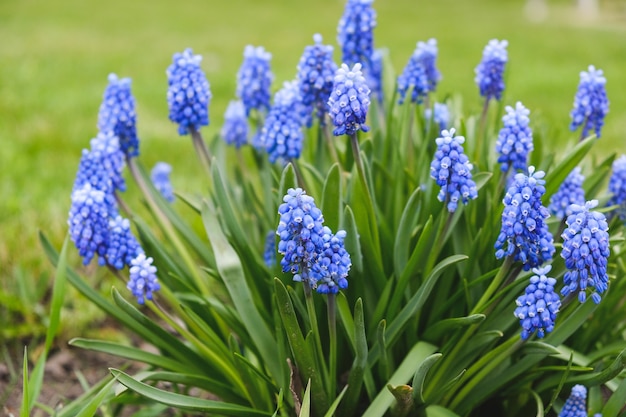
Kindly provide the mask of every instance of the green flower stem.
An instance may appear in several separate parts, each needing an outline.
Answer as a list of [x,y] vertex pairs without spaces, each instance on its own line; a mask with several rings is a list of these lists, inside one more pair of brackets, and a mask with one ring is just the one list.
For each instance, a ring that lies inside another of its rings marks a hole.
[[[503,264],[499,270],[497,274],[491,282],[489,286],[473,309],[471,310],[470,315],[475,314],[481,313],[484,308],[489,304],[490,297],[495,293],[500,286],[505,280],[512,268],[514,260],[513,256],[506,256]],[[516,269],[512,271],[520,271]]]
[[309,317],[309,321],[313,335],[317,352],[317,356],[316,356],[321,367],[320,374],[324,377],[328,378],[328,371],[324,357],[319,330],[312,291],[312,290],[308,282],[304,281],[303,284],[308,315]]
[[178,236],[168,218],[162,211],[154,199],[151,191],[140,172],[135,159],[130,157],[127,162],[130,172],[143,194],[154,215],[156,216],[159,223],[170,241],[174,246],[188,268],[196,284],[203,295],[209,295],[208,287],[200,275],[196,265],[189,254],[184,245]]
[[415,114],[417,110],[418,106],[414,103],[410,103],[408,107],[409,107],[409,118],[407,129],[406,144],[407,148],[406,163],[406,167],[409,172],[413,172],[414,158],[415,148],[414,150],[413,133],[413,129],[415,121]]
[[469,368],[459,385],[463,388],[454,396],[448,408],[455,410],[480,382],[485,380],[491,372],[493,372],[502,362],[508,358],[523,345],[524,341],[520,338],[516,337],[512,337],[484,356]]
[[474,161],[478,161],[482,160],[481,156],[482,152],[482,148],[486,133],[487,118],[489,106],[489,98],[486,98],[484,103],[479,122],[479,128],[476,134],[475,143],[476,143],[474,155]]
[[117,191],[118,190],[115,190],[114,195],[116,201],[119,206],[127,217],[132,217],[132,212],[130,208],[121,197]]
[[434,239],[433,250],[430,252],[423,271],[423,276],[425,277],[429,275],[445,242],[444,243],[444,238],[451,223],[454,214],[447,211],[448,198],[447,194],[444,203],[444,212],[442,212]]
[[335,147],[329,130],[330,126],[326,122],[323,126],[320,120],[320,123],[318,131],[323,135],[327,145],[330,154],[334,162],[341,166],[340,160]]
[[379,240],[378,231],[378,227],[376,223],[376,219],[373,195],[371,191],[367,180],[363,163],[360,152],[357,135],[356,134],[349,135],[354,159],[357,169],[359,177],[362,183],[368,199],[368,209],[370,230],[372,231],[372,241],[378,244]]
[[329,359],[330,363],[329,384],[329,398],[334,398],[336,389],[337,373],[337,348],[336,325],[336,301],[335,294],[328,294],[327,303],[328,324],[329,334]]
[[295,173],[298,184],[299,187],[306,191],[310,191],[307,187],[302,172],[296,159],[292,159],[288,162],[290,162],[294,168]]
[[210,178],[211,172],[211,160],[212,158],[208,149],[199,130],[192,128],[190,128],[191,135],[193,144],[196,151],[203,167],[207,173]]

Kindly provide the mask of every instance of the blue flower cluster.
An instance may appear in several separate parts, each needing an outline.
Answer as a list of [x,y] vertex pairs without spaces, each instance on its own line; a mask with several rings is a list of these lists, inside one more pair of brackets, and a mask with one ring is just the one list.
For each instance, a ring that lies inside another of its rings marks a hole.
[[125,164],[124,155],[120,147],[120,143],[117,136],[114,136],[112,131],[107,133],[100,133],[94,138],[90,142],[91,149],[90,153],[94,156],[100,168],[106,170],[106,173],[111,181],[112,190],[121,191],[126,191],[126,185],[122,174]]
[[590,65],[587,71],[580,72],[580,80],[574,102],[574,107],[571,113],[571,120],[570,129],[574,131],[583,125],[582,137],[586,137],[590,129],[594,129],[597,137],[601,137],[601,129],[604,123],[604,119],[609,110],[609,103],[605,89],[606,79],[603,75],[603,71]]
[[81,257],[83,257],[83,264],[86,265],[90,263],[94,256],[98,255],[98,261],[100,265],[104,265],[109,238],[109,227],[108,223],[109,213],[109,206],[105,198],[105,192],[93,187],[91,183],[86,182],[74,189],[71,196],[71,205],[68,222],[70,237],[75,244]]
[[323,215],[315,203],[313,198],[309,196],[300,188],[290,188],[279,208],[280,219],[276,234],[280,237],[277,251],[283,255],[281,262],[283,272],[290,272],[294,274],[294,281],[302,282],[319,293],[336,293],[340,290],[348,287],[347,277],[351,264],[350,257],[344,247],[345,231],[340,231],[334,236],[328,227],[323,226]]
[[276,232],[272,230],[267,233],[265,240],[263,258],[264,256],[264,262],[269,268],[273,267],[276,263],[276,250],[275,246],[276,244],[275,240],[276,236]]
[[445,103],[434,103],[434,112],[428,107],[424,112],[424,117],[429,121],[432,117],[433,122],[437,124],[440,132],[441,131],[448,129],[450,122],[450,113],[448,107]]
[[515,317],[519,318],[522,329],[521,338],[525,341],[536,332],[539,338],[543,338],[546,333],[550,333],[554,328],[556,317],[561,305],[560,296],[553,291],[557,280],[546,276],[550,271],[552,267],[550,264],[542,268],[532,268],[535,275],[530,278],[530,283],[526,288],[524,294],[517,298],[516,302],[517,306],[514,312]]
[[105,90],[103,100],[99,109],[97,128],[101,132],[111,132],[118,137],[121,150],[127,158],[138,156],[139,152],[139,141],[137,136],[136,125],[135,100],[131,91],[131,82],[130,78],[124,78],[120,79],[114,74],[110,74],[108,78],[109,83]]
[[462,136],[454,136],[455,129],[441,131],[442,137],[436,138],[437,150],[430,167],[431,173],[431,178],[435,179],[437,183],[441,188],[438,197],[439,201],[447,201],[447,208],[450,213],[456,211],[459,200],[466,204],[472,199],[477,198],[477,191],[475,182],[472,179],[471,171],[473,167],[464,153],[463,144],[466,139]]
[[619,207],[611,215],[617,214],[622,221],[626,221],[626,155],[622,155],[612,163],[612,173],[610,179],[609,178],[608,190],[612,195],[608,202],[609,206],[615,205]]
[[270,90],[274,77],[270,67],[271,54],[262,47],[255,47],[251,45],[247,45],[244,50],[244,60],[237,74],[237,88],[236,92],[237,96],[243,103],[247,117],[253,109],[261,111],[268,111],[270,107],[270,99],[271,95]]
[[545,192],[544,171],[536,171],[532,165],[528,169],[529,176],[519,173],[514,176],[512,184],[509,188],[503,200],[505,206],[502,215],[502,222],[501,231],[495,244],[496,258],[500,259],[505,256],[513,256],[515,261],[522,262],[524,271],[537,267],[552,259],[555,249],[552,236],[545,221],[550,215],[547,209],[542,205],[541,198]]
[[344,11],[338,25],[338,36],[337,40],[342,50],[342,62],[351,65],[358,63],[364,65],[365,69],[369,70],[371,58],[374,51],[373,43],[373,30],[376,26],[376,12],[372,6],[373,0],[347,0]]
[[355,135],[358,130],[369,131],[369,127],[365,125],[365,122],[370,102],[369,96],[370,90],[361,71],[361,64],[356,63],[351,70],[345,63],[337,70],[334,80],[333,89],[328,101],[329,112],[335,127],[333,134],[339,136],[344,134],[351,135]]
[[549,211],[559,219],[563,219],[571,214],[570,205],[574,204],[581,205],[585,205],[585,195],[582,186],[585,178],[581,173],[581,167],[576,167],[566,178],[561,185],[558,190],[550,199],[550,203],[548,207]]
[[110,265],[119,270],[123,269],[126,266],[131,266],[132,260],[144,251],[132,233],[129,220],[118,215],[113,219],[109,220],[109,237],[107,245],[106,260]]
[[169,109],[169,117],[171,121],[179,125],[178,131],[179,135],[186,135],[192,130],[198,130],[202,126],[209,125],[208,106],[211,98],[210,87],[205,75],[200,65],[202,59],[201,55],[193,55],[192,49],[188,48],[182,53],[174,53],[172,64],[167,68],[168,85],[167,98]]
[[383,50],[379,49],[375,49],[371,55],[369,67],[365,75],[373,95],[377,98],[378,102],[382,105],[383,101]]
[[601,300],[601,294],[608,289],[607,259],[610,253],[609,244],[608,224],[605,217],[602,213],[590,210],[598,205],[598,200],[591,200],[582,205],[570,205],[571,214],[566,219],[567,229],[562,233],[563,243],[561,255],[565,260],[565,265],[568,270],[564,276],[564,285],[561,294],[565,296],[578,290],[578,298],[581,303],[586,301],[586,288],[592,288],[591,298],[597,305]]
[[139,304],[145,304],[145,299],[152,300],[153,298],[153,293],[161,288],[160,287],[156,274],[157,268],[151,264],[154,262],[152,257],[146,257],[144,253],[141,253],[131,261],[131,266],[129,270],[130,274],[130,278],[127,287],[137,299]]
[[245,109],[241,100],[231,100],[228,105],[224,115],[224,123],[221,132],[221,136],[228,145],[234,146],[238,149],[242,146],[248,143],[248,123],[245,111]]
[[170,175],[172,171],[172,167],[168,163],[162,162],[157,162],[151,171],[151,180],[153,184],[156,189],[163,197],[167,201],[171,203],[176,199],[173,193],[173,189],[172,185],[170,181]]
[[266,119],[261,133],[260,140],[268,154],[270,162],[282,161],[286,162],[290,160],[299,158],[302,150],[303,142],[302,122],[303,114],[298,85],[296,81],[285,82],[283,88],[276,93],[274,99],[274,103]]
[[499,155],[498,160],[501,166],[502,172],[508,172],[511,167],[515,170],[521,170],[525,171],[527,168],[528,154],[534,149],[532,132],[529,126],[529,117],[530,112],[521,102],[517,102],[515,108],[508,106],[505,107],[506,113],[502,119],[504,125],[499,132],[496,144],[496,151]]
[[315,34],[313,38],[316,45],[306,47],[297,68],[298,70],[297,78],[302,102],[306,109],[306,118],[305,122],[307,127],[311,127],[313,121],[312,112],[319,120],[321,125],[325,125],[325,116],[328,111],[326,102],[332,91],[334,77],[337,70],[337,66],[333,60],[333,47],[329,45],[322,45],[322,35]]
[[585,386],[581,385],[576,385],[572,388],[570,396],[567,399],[560,413],[559,412],[559,417],[587,417],[587,409],[586,404],[587,390]]
[[483,50],[483,56],[481,61],[475,70],[475,81],[479,88],[480,94],[488,100],[493,99],[500,100],[505,87],[503,77],[505,65],[508,60],[508,55],[507,50],[508,42],[505,40],[500,41],[492,38]]
[[438,52],[437,43],[436,39],[430,39],[426,42],[418,42],[415,50],[397,81],[400,105],[404,102],[408,89],[412,87],[411,102],[420,104],[427,97],[429,93],[435,91],[437,84],[441,78],[440,73],[436,67],[436,60]]

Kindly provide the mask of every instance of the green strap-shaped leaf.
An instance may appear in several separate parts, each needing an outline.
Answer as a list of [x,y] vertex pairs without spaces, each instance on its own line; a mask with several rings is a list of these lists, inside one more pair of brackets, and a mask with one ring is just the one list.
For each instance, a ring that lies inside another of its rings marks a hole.
[[181,409],[201,411],[207,413],[212,413],[233,416],[251,417],[258,416],[271,416],[271,413],[225,402],[197,398],[175,393],[168,392],[148,385],[133,378],[129,375],[117,369],[110,369],[113,376],[122,384],[141,395],[147,398],[169,406]]
[[342,212],[342,197],[341,174],[338,163],[335,163],[331,168],[328,173],[324,183],[321,209],[324,216],[324,221],[326,225],[336,232],[342,224],[341,216]]
[[413,391],[412,394],[415,406],[420,406],[426,403],[423,394],[423,389],[426,376],[428,372],[431,368],[443,355],[440,353],[436,353],[429,356],[425,359],[422,362],[415,373],[412,384]]
[[309,380],[306,387],[300,411],[298,417],[310,417],[311,415],[311,396],[310,392],[311,386],[311,381]]
[[405,268],[409,258],[409,245],[412,235],[415,223],[417,221],[418,213],[418,206],[420,202],[420,188],[418,187],[411,195],[402,213],[394,244],[394,269],[397,276],[401,275]]
[[487,317],[483,314],[473,314],[473,315],[462,317],[457,317],[443,320],[436,323],[431,326],[425,331],[424,336],[425,339],[430,340],[438,339],[446,334],[450,334],[454,331],[459,328],[477,324],[483,321]]
[[549,170],[546,175],[546,189],[545,196],[549,197],[556,193],[556,192],[569,173],[577,166],[598,139],[594,136],[590,136],[579,143],[565,155],[564,159]]
[[111,379],[97,394],[92,397],[90,401],[86,403],[84,407],[76,414],[76,417],[90,417],[95,416],[97,412],[99,407],[107,396],[111,396],[113,386],[118,383],[115,379]]
[[353,212],[349,205],[344,208],[344,225],[346,232],[346,237],[344,241],[345,247],[350,255],[353,266],[357,272],[363,272],[363,254],[360,242],[359,234]]
[[626,379],[623,379],[617,388],[606,403],[602,410],[602,417],[617,417],[621,410],[623,409],[626,396]]

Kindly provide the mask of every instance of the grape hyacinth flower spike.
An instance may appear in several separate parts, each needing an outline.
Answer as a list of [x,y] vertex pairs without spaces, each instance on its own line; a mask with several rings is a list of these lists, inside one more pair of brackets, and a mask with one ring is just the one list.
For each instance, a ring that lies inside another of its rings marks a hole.
[[618,215],[623,222],[626,222],[626,155],[622,155],[612,163],[612,173],[610,179],[609,178],[608,190],[612,195],[608,202],[608,206],[615,205],[619,207],[609,215]]
[[427,108],[424,112],[424,117],[428,120],[432,119],[434,123],[436,123],[439,131],[447,130],[449,126],[450,122],[450,113],[448,107],[445,103],[434,103],[433,109]]
[[505,87],[503,76],[506,62],[508,61],[508,55],[507,50],[508,42],[505,40],[500,41],[496,39],[492,39],[484,48],[481,62],[475,69],[475,81],[479,88],[480,95],[485,98],[486,103],[493,99],[500,100]]
[[237,73],[237,86],[236,95],[242,101],[245,108],[246,116],[249,116],[252,110],[256,109],[258,111],[265,112],[270,109],[270,101],[271,95],[270,90],[274,77],[270,67],[270,63],[272,55],[261,46],[255,47],[251,45],[247,45],[244,50],[244,60]]
[[373,30],[376,26],[376,12],[372,6],[373,0],[347,0],[344,11],[337,28],[338,34],[337,40],[342,49],[342,61],[349,65],[354,65],[359,62],[364,66],[364,70],[369,71],[371,57],[374,51]]
[[496,250],[496,258],[513,257],[513,260],[521,262],[525,271],[539,266],[552,259],[555,249],[552,236],[545,221],[550,215],[546,207],[542,205],[541,198],[545,192],[544,171],[536,171],[532,165],[528,169],[528,175],[521,173],[516,174],[503,200],[505,206],[502,215],[502,222],[501,231],[494,246]]
[[124,158],[124,154],[120,148],[118,136],[114,136],[113,132],[110,131],[106,133],[99,132],[97,136],[90,141],[91,149],[90,153],[94,155],[95,159],[107,173],[111,182],[113,192],[117,190],[124,192],[126,189],[126,185],[122,173],[125,165]]
[[98,261],[100,265],[105,265],[105,258],[109,240],[109,206],[106,201],[105,192],[93,187],[91,183],[86,182],[74,189],[71,195],[71,204],[68,221],[70,238],[75,244],[80,256],[83,257],[83,264],[88,265],[95,255],[99,257]]
[[604,124],[604,120],[609,110],[609,103],[605,89],[606,81],[602,70],[596,68],[591,64],[586,71],[580,72],[580,80],[574,102],[574,107],[571,112],[571,119],[570,130],[574,131],[583,125],[581,136],[581,140],[587,136],[589,131],[593,129],[597,137],[601,137],[601,130]]
[[436,60],[438,51],[437,46],[437,40],[431,39],[426,42],[418,42],[415,50],[409,60],[402,73],[397,80],[400,105],[404,102],[408,91],[412,86],[411,98],[411,102],[420,104],[427,98],[429,93],[435,91],[437,84],[441,78],[440,73],[436,67]]
[[105,90],[103,100],[99,109],[98,118],[98,130],[105,133],[110,132],[119,139],[119,145],[121,150],[127,159],[138,156],[139,152],[139,142],[136,129],[136,123],[135,100],[131,91],[131,82],[130,78],[124,78],[120,79],[114,74],[110,74],[108,78],[109,83]]
[[520,326],[522,327],[521,338],[526,341],[530,336],[536,332],[538,338],[542,338],[553,330],[557,314],[561,305],[559,294],[554,292],[554,287],[556,283],[556,279],[547,276],[553,266],[548,265],[542,268],[532,268],[535,275],[530,278],[529,284],[526,288],[524,294],[517,298],[516,302],[517,306],[513,314],[520,320]]
[[586,201],[582,186],[585,178],[581,173],[581,167],[576,167],[566,178],[561,185],[558,190],[550,199],[550,203],[548,207],[549,211],[559,219],[563,219],[571,214],[570,206],[573,204],[584,205]]
[[526,171],[527,167],[528,155],[534,148],[533,142],[532,131],[529,126],[529,117],[530,112],[521,102],[517,102],[514,109],[512,106],[505,106],[506,114],[502,117],[503,126],[499,132],[496,144],[496,151],[499,155],[498,160],[502,172],[508,172],[509,169]]
[[565,261],[565,265],[568,270],[564,276],[564,285],[561,294],[565,296],[578,290],[578,298],[581,303],[585,302],[588,288],[592,289],[591,297],[597,305],[601,300],[601,294],[608,289],[607,259],[610,254],[608,224],[603,213],[591,210],[598,205],[598,200],[591,200],[582,205],[570,205],[571,214],[566,219],[567,229],[562,233],[563,243],[561,256]]
[[83,188],[88,183],[93,190],[97,190],[103,194],[104,198],[103,202],[109,215],[113,216],[117,214],[118,208],[117,201],[115,197],[115,190],[113,182],[111,178],[111,172],[107,168],[103,162],[103,154],[100,152],[83,149],[81,157],[73,186],[72,193]]
[[559,412],[559,417],[587,417],[587,409],[586,404],[587,390],[585,386],[581,385],[576,385],[572,388],[570,396],[567,399],[560,413]]
[[160,289],[160,285],[156,274],[157,269],[153,264],[153,258],[147,257],[143,252],[138,254],[135,258],[131,260],[130,277],[127,287],[137,299],[138,304],[145,304],[145,299],[152,300],[153,298],[153,293]]
[[245,111],[245,109],[241,100],[231,100],[228,105],[224,115],[224,123],[221,132],[221,136],[228,145],[234,146],[238,149],[248,143],[248,123]]
[[144,251],[130,229],[130,221],[118,215],[115,219],[109,220],[109,238],[107,247],[106,258],[107,264],[116,269],[120,270],[127,266],[131,267],[131,261]]
[[361,71],[361,64],[356,63],[351,70],[345,63],[337,70],[334,80],[333,89],[328,101],[329,111],[335,127],[333,133],[336,137],[345,134],[350,136],[354,136],[358,130],[369,131],[369,127],[365,125],[365,122],[370,102],[369,96],[370,90]]
[[437,149],[433,160],[430,167],[431,173],[431,178],[435,179],[441,189],[438,195],[438,200],[447,203],[447,208],[450,213],[456,212],[459,200],[464,204],[477,197],[477,190],[471,174],[472,166],[464,152],[462,145],[466,139],[462,136],[454,136],[455,129],[441,131],[442,136],[436,139]]
[[173,189],[172,185],[170,181],[170,175],[172,171],[172,167],[168,163],[162,162],[157,162],[151,171],[151,180],[153,184],[156,189],[163,197],[167,201],[171,203],[176,199],[173,193]]
[[305,123],[307,127],[311,127],[313,122],[313,115],[317,118],[322,126],[325,125],[325,117],[328,112],[327,104],[326,102],[332,91],[334,77],[337,69],[337,66],[333,60],[333,46],[322,44],[322,36],[316,33],[313,37],[315,44],[306,47],[297,67],[298,70],[297,79],[299,87],[299,92],[306,112]]
[[313,273],[317,281],[317,292],[323,294],[336,294],[342,289],[346,289],[348,286],[347,276],[351,266],[351,259],[349,254],[344,247],[344,240],[346,236],[346,232],[342,229],[334,235],[328,227],[324,226],[323,233],[323,249],[317,261],[313,266]]

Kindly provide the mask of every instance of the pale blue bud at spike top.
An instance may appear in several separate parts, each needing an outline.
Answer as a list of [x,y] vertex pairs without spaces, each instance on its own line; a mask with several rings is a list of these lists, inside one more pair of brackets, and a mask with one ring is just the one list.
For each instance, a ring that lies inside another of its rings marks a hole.
[[505,65],[508,60],[508,54],[507,50],[508,42],[505,40],[500,41],[496,39],[491,39],[484,49],[481,62],[475,69],[475,81],[479,89],[480,95],[488,100],[495,99],[500,100],[505,87],[504,80],[504,73]]
[[153,264],[153,258],[147,256],[142,252],[135,257],[131,262],[129,282],[127,283],[127,287],[136,298],[139,304],[144,304],[146,299],[151,300],[153,299],[153,293],[160,289],[157,276],[157,269]]
[[581,385],[574,385],[569,396],[564,404],[562,409],[560,413],[559,412],[559,417],[587,417],[587,409],[586,404],[587,390],[585,386]]
[[171,121],[178,124],[178,134],[183,135],[189,134],[191,130],[198,130],[203,126],[209,125],[208,107],[211,99],[210,86],[203,71],[200,66],[202,59],[201,55],[194,55],[190,47],[183,52],[174,54],[172,64],[167,68],[168,85],[167,98],[169,109],[169,117]]
[[606,91],[606,79],[603,74],[603,71],[590,65],[587,71],[580,72],[580,80],[574,101],[574,107],[571,112],[571,119],[570,130],[574,131],[583,125],[582,137],[586,137],[590,130],[594,130],[597,137],[601,137],[601,130],[604,124],[604,120],[609,110],[609,103]]
[[246,115],[249,116],[251,111],[255,109],[262,112],[266,112],[270,109],[271,87],[274,77],[270,67],[270,63],[272,55],[261,46],[255,47],[251,45],[247,45],[244,50],[244,60],[237,73],[237,86],[236,95],[242,101],[245,108]]
[[546,276],[552,268],[551,264],[541,268],[533,268],[534,275],[530,278],[529,283],[525,290],[524,294],[517,298],[516,303],[517,307],[513,313],[520,321],[520,326],[522,327],[521,338],[526,341],[531,335],[536,333],[538,338],[543,338],[546,333],[550,333],[554,329],[556,317],[561,305],[560,296],[553,290],[557,280]]
[[351,66],[357,63],[361,63],[364,67],[364,69],[369,70],[371,57],[374,51],[373,30],[376,26],[376,12],[372,6],[373,0],[348,0],[345,5],[344,12],[339,22],[337,30],[338,34],[337,40],[342,49],[342,62]]
[[345,63],[337,70],[334,80],[333,89],[328,101],[329,113],[335,127],[333,134],[336,136],[345,135],[355,135],[358,130],[369,131],[369,127],[365,125],[366,117],[370,102],[369,96],[370,90],[361,71],[361,64],[356,63],[351,70]]
[[581,172],[581,167],[576,167],[566,178],[561,185],[558,190],[550,199],[550,203],[548,207],[549,211],[559,219],[563,219],[571,214],[570,206],[573,204],[584,205],[586,201],[583,187],[584,177]]
[[527,171],[528,157],[529,153],[534,149],[532,131],[529,126],[530,121],[529,116],[530,112],[521,102],[517,102],[515,107],[509,106],[505,108],[506,114],[502,117],[503,127],[500,129],[496,143],[496,151],[498,155],[498,161],[503,172],[509,171],[509,169]]
[[156,189],[163,197],[167,201],[171,203],[175,200],[173,189],[170,179],[170,175],[172,171],[172,168],[170,164],[163,162],[157,162],[151,171],[151,180],[153,184]]

